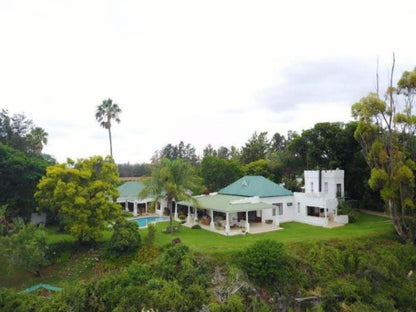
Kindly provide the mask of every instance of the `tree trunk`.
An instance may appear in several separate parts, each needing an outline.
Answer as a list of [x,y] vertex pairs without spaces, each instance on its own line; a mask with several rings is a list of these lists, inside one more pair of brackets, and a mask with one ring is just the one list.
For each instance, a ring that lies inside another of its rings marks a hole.
[[169,196],[167,202],[167,203],[169,211],[170,225],[170,232],[173,232],[173,224],[172,207],[172,200]]
[[394,228],[396,232],[400,237],[402,239],[406,242],[407,242],[409,238],[408,235],[407,231],[404,231],[402,221],[403,223],[403,218],[399,216],[395,210],[393,200],[389,200],[388,203],[388,207],[390,215]]
[[110,150],[110,154],[111,158],[113,158],[112,145],[112,138],[111,133],[111,129],[109,126],[108,130],[109,134]]

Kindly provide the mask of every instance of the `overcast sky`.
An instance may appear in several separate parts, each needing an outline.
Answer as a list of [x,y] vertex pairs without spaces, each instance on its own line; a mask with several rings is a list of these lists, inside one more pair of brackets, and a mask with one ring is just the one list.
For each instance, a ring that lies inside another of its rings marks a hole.
[[318,122],[350,121],[350,106],[376,88],[377,57],[379,61],[380,84],[384,87],[391,66],[392,52],[396,53],[396,77],[416,66],[415,20],[416,1],[276,1],[197,1],[152,1],[0,0],[0,108],[7,109],[12,114],[23,113],[48,132],[50,140],[44,150],[62,163],[68,157],[75,159],[109,154],[108,132],[95,121],[95,111],[104,99],[110,98],[122,108],[121,123],[112,126],[114,156],[117,163],[148,162],[155,151],[169,143],[178,144],[181,140],[196,147],[198,155],[208,143],[217,148],[222,145],[241,147],[255,132],[267,131],[270,137],[276,132],[286,135],[288,130],[302,131],[311,128]]

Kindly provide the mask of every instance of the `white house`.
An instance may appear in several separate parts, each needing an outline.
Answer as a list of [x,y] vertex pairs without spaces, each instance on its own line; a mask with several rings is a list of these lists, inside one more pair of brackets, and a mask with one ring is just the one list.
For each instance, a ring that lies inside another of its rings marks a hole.
[[[344,170],[328,170],[304,171],[304,177],[305,183],[304,192],[292,192],[277,184],[261,176],[245,176],[217,192],[212,194],[195,196],[198,202],[198,207],[193,207],[192,203],[184,201],[177,202],[174,206],[174,218],[178,219],[180,215],[184,215],[188,224],[199,223],[209,229],[221,232],[226,235],[239,234],[243,232],[251,232],[252,227],[261,224],[270,224],[271,229],[278,229],[281,223],[295,221],[312,225],[325,227],[348,223],[348,216],[337,216],[338,198],[344,196]],[[137,195],[133,196],[125,195],[128,193],[137,194],[142,185],[138,184],[131,184],[127,193],[127,187],[120,189],[120,196],[118,202],[125,203],[126,210],[131,210],[134,214],[138,213],[138,204],[147,210],[148,202],[153,200],[150,198],[139,201]],[[160,202],[155,212],[162,215],[166,203]],[[133,204],[131,209],[129,202]]]

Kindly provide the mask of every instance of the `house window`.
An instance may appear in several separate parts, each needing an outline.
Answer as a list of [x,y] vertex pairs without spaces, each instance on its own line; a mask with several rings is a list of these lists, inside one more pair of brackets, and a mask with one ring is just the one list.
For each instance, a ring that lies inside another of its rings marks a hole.
[[337,184],[336,186],[337,192],[336,190],[336,195],[337,197],[341,197],[342,193],[341,195],[341,184]]
[[292,202],[288,202],[287,205],[289,207],[293,205],[293,203]]
[[324,182],[324,192],[327,193],[328,193],[328,182]]
[[283,215],[283,203],[274,203],[271,205],[277,206],[278,210],[278,214],[281,215]]
[[319,207],[307,206],[307,214],[308,216],[319,217],[320,215],[321,209]]
[[297,205],[297,212],[300,213],[300,202],[298,202]]
[[276,216],[276,208],[273,208],[272,211],[272,216]]
[[314,184],[315,183],[311,182],[311,191],[313,194],[314,190]]

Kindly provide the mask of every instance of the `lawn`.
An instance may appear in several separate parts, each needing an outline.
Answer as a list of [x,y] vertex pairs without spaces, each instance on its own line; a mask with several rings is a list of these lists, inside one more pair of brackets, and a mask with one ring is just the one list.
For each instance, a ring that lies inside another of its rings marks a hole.
[[206,253],[216,253],[229,252],[241,250],[257,240],[266,239],[276,240],[285,244],[301,242],[312,242],[320,240],[341,239],[348,239],[386,234],[389,235],[393,233],[393,227],[391,221],[387,218],[365,214],[359,214],[357,222],[342,227],[329,229],[316,226],[311,226],[295,222],[284,223],[280,224],[283,230],[259,234],[232,236],[226,236],[200,229],[198,230],[182,227],[178,233],[168,234],[162,233],[162,230],[167,227],[168,223],[158,223],[156,227],[157,231],[156,242],[159,246],[169,243],[174,237],[179,237],[184,244],[192,248],[194,251]]

